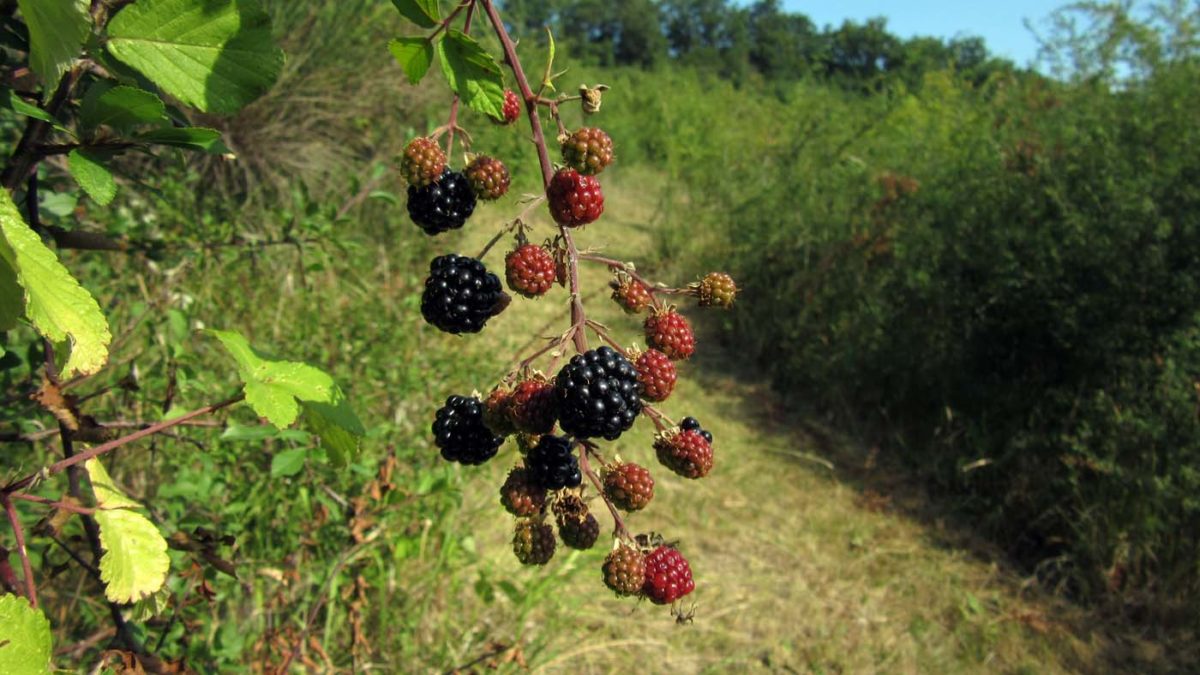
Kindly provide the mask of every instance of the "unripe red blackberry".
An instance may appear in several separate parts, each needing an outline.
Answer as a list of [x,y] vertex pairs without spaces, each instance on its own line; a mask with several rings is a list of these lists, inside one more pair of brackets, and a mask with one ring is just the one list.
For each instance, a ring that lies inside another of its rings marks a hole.
[[571,494],[565,494],[556,500],[553,507],[557,522],[559,535],[565,545],[571,548],[582,550],[590,549],[595,543],[599,535],[599,524],[595,517],[589,512],[585,503],[578,496]]
[[696,479],[707,475],[713,466],[713,453],[711,445],[700,430],[676,428],[656,434],[654,445],[657,457],[662,464],[677,474],[686,478]]
[[509,513],[518,516],[534,516],[541,512],[544,506],[546,495],[546,490],[533,483],[529,477],[527,469],[520,467],[515,467],[509,473],[504,483],[500,489],[501,503]]
[[585,175],[597,175],[613,162],[613,143],[607,133],[597,128],[584,127],[579,129],[570,135],[562,144],[562,156],[565,164],[570,167]]
[[523,519],[518,521],[515,527],[512,545],[515,555],[522,564],[529,565],[545,565],[552,558],[556,548],[556,543],[553,528],[549,525],[534,519]]
[[660,402],[666,400],[672,392],[677,380],[677,374],[675,366],[666,354],[656,349],[649,349],[635,357],[635,366],[637,370],[641,396],[645,401]]
[[605,585],[620,596],[629,596],[640,595],[645,584],[646,571],[645,556],[638,549],[622,544],[609,553],[604,562],[602,568]]
[[506,278],[510,289],[526,298],[536,298],[548,292],[556,280],[557,269],[553,256],[547,248],[528,243],[520,246],[507,254],[505,260]]
[[604,473],[604,493],[615,506],[625,511],[634,511],[642,509],[652,500],[654,492],[654,481],[647,469],[634,463],[621,463],[608,468]]
[[515,432],[516,428],[509,417],[509,399],[512,391],[502,386],[494,389],[483,402],[484,412],[484,424],[497,435],[507,436]]
[[546,434],[552,430],[557,419],[557,403],[553,384],[538,374],[518,383],[514,388],[508,403],[508,416],[519,431],[536,434]]
[[610,286],[613,290],[612,298],[627,314],[638,314],[653,303],[653,298],[644,285],[624,272],[618,272],[614,280],[610,282]]
[[440,177],[446,168],[446,155],[434,139],[423,137],[414,138],[406,147],[401,160],[400,170],[403,177],[411,187],[420,188],[430,184]]
[[567,227],[576,227],[593,222],[599,218],[604,208],[604,197],[599,183],[594,177],[582,175],[574,169],[566,168],[558,171],[552,179],[546,190],[551,214],[556,222]]
[[502,125],[511,125],[519,119],[521,108],[521,103],[519,98],[516,93],[507,88],[504,93],[504,101],[502,107],[502,115],[500,119],[494,119],[495,122]]
[[660,546],[646,556],[643,593],[656,604],[670,604],[693,591],[695,586],[690,565],[678,550],[667,546]]
[[698,306],[728,308],[732,306],[738,289],[733,279],[727,274],[719,272],[713,272],[706,275],[700,281],[689,286],[699,299]]
[[507,193],[511,182],[509,171],[502,161],[485,155],[479,155],[465,168],[464,173],[472,190],[479,199],[488,200],[495,200]]
[[672,308],[664,310],[653,310],[644,323],[645,336],[648,346],[660,350],[673,360],[681,360],[689,358],[695,351],[695,340],[693,330],[688,320]]

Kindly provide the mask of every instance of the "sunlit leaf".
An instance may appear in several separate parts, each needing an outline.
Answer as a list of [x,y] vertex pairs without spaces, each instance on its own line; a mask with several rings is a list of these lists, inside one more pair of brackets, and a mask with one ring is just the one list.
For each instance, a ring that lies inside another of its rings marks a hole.
[[43,675],[50,672],[52,648],[52,639],[48,620],[40,610],[32,608],[24,597],[10,594],[0,595],[0,672],[9,675]]
[[165,583],[170,564],[166,541],[152,521],[139,512],[142,506],[119,490],[98,459],[91,459],[84,463],[92,485],[97,507],[94,517],[100,529],[100,540],[104,553],[100,561],[100,571],[107,599],[117,603],[130,603],[146,598],[160,590]]

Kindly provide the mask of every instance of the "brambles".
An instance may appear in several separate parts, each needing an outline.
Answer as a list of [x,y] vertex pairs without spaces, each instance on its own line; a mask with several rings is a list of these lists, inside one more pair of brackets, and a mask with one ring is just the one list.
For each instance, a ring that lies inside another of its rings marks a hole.
[[621,463],[608,468],[604,475],[604,493],[614,505],[623,510],[630,511],[636,511],[645,508],[652,499],[654,494],[654,481],[648,470],[634,463]]
[[579,438],[603,437],[607,440],[615,440],[625,431],[629,429],[643,408],[638,392],[637,372],[625,357],[609,347],[603,346],[574,357],[557,375],[555,385],[560,423],[564,431]]
[[400,168],[401,174],[411,188],[422,188],[432,183],[441,177],[446,168],[447,158],[440,146],[431,138],[419,137],[412,140],[406,147],[402,156]]
[[477,398],[455,395],[448,398],[444,406],[437,411],[432,430],[436,445],[440,448],[443,457],[448,460],[468,465],[482,464],[494,456],[504,439],[493,433],[483,422],[483,406]]
[[435,235],[453,229],[461,228],[473,213],[476,205],[476,197],[464,175],[446,168],[437,179],[421,187],[412,186],[408,188],[407,210],[411,219],[428,235]]
[[658,433],[655,438],[654,447],[657,457],[662,464],[677,474],[686,478],[695,479],[705,476],[713,466],[713,454],[710,442],[711,434],[708,439],[701,430],[693,429],[674,428]]
[[545,565],[553,557],[556,547],[556,542],[553,529],[550,525],[535,519],[522,519],[516,523],[512,544],[514,553],[521,563],[527,565]]
[[605,585],[620,596],[632,596],[640,594],[646,581],[646,559],[644,554],[638,549],[628,545],[621,544],[606,556],[602,569]]
[[480,155],[470,162],[464,171],[466,177],[474,194],[480,199],[487,200],[496,200],[506,194],[510,186],[511,181],[509,172],[504,163],[497,159],[484,155]]
[[644,285],[623,272],[619,272],[610,284],[613,289],[612,298],[626,313],[634,314],[639,313],[653,303],[653,298]]
[[695,586],[689,563],[676,548],[665,546],[659,546],[645,558],[645,577],[642,591],[654,604],[669,604],[692,592]]
[[568,438],[546,434],[542,436],[537,445],[530,450],[526,457],[526,466],[529,472],[529,477],[535,485],[547,490],[555,490],[563,488],[577,487],[583,482],[577,458],[572,452],[572,442]]
[[604,199],[599,182],[592,176],[581,175],[576,169],[560,169],[552,178],[547,188],[547,196],[551,213],[556,222],[566,227],[576,227],[592,223],[600,217],[604,209]]
[[677,375],[675,365],[665,353],[656,349],[650,349],[635,357],[635,366],[637,370],[641,396],[645,400],[653,402],[661,402],[666,400],[672,392],[676,383]]
[[509,253],[505,259],[506,278],[510,289],[527,298],[536,298],[548,292],[556,280],[557,270],[552,254],[544,247],[533,244],[523,244]]
[[734,281],[727,273],[713,272],[706,275],[703,279],[692,286],[699,300],[698,304],[702,307],[713,307],[728,308],[732,306],[738,290]]
[[488,272],[483,263],[475,259],[453,254],[436,257],[430,264],[430,275],[426,281],[421,304],[421,312],[426,321],[443,331],[451,333],[474,333],[480,331],[490,318],[500,313],[508,305],[510,298],[502,289],[498,277]]
[[562,143],[562,155],[564,163],[569,167],[584,175],[592,176],[600,174],[613,160],[613,143],[608,134],[597,128],[583,127],[572,134]]
[[645,338],[650,347],[660,350],[673,360],[681,360],[689,358],[694,352],[695,348],[694,333],[688,320],[672,308],[660,311],[654,309],[644,322]]
[[532,516],[541,512],[544,506],[546,497],[546,490],[531,479],[528,470],[523,467],[515,467],[509,473],[500,490],[501,502],[507,511],[516,516]]

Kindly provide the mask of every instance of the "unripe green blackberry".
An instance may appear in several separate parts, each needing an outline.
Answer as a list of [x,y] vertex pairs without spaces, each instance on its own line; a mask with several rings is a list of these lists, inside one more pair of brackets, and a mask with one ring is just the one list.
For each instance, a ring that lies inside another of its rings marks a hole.
[[553,557],[556,547],[556,541],[553,528],[549,525],[534,519],[522,519],[516,523],[512,544],[514,553],[521,563],[527,565],[544,565]]
[[440,177],[446,168],[446,155],[434,140],[424,137],[419,137],[412,140],[405,148],[401,161],[400,168],[401,174],[410,186],[418,189],[432,183]]
[[606,557],[602,567],[605,585],[620,596],[633,596],[640,595],[645,584],[646,573],[645,556],[635,548],[622,544]]
[[699,307],[718,307],[727,309],[732,306],[738,289],[733,279],[727,274],[719,272],[713,272],[708,274],[699,282],[690,285],[691,290],[699,299]]
[[612,140],[605,132],[597,128],[584,127],[571,134],[562,144],[562,157],[566,165],[585,175],[597,175],[613,162],[614,157]]
[[484,155],[480,155],[470,162],[464,171],[466,177],[474,194],[480,199],[487,200],[496,200],[506,194],[510,186],[511,180],[508,169],[500,160]]

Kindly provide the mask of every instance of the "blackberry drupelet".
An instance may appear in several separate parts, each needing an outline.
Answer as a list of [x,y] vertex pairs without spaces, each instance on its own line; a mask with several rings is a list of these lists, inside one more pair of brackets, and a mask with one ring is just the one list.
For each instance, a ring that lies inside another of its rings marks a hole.
[[490,318],[500,313],[508,304],[511,298],[503,291],[499,278],[494,274],[489,273],[483,263],[475,259],[454,254],[436,257],[431,263],[430,272],[422,298],[421,311],[426,321],[443,331],[456,334],[479,332]]
[[461,173],[452,171],[447,168],[438,179],[423,187],[409,186],[408,191],[407,209],[411,219],[428,235],[435,235],[453,229],[461,228],[474,211],[477,199],[468,179]]
[[467,465],[477,465],[485,462],[496,454],[504,439],[491,431],[483,422],[483,406],[477,398],[454,395],[449,397],[443,407],[437,411],[432,427],[435,443],[445,459]]
[[557,375],[555,385],[561,427],[565,432],[578,438],[602,437],[608,440],[614,440],[631,427],[642,408],[642,402],[638,393],[639,384],[637,370],[626,358],[607,345],[574,357]]

